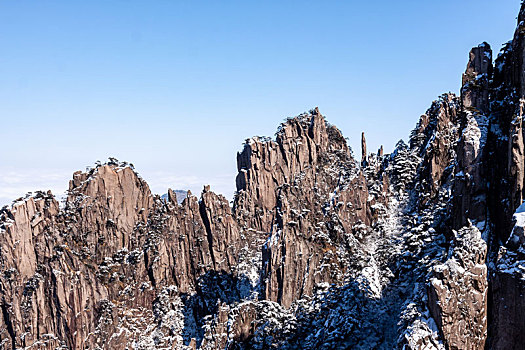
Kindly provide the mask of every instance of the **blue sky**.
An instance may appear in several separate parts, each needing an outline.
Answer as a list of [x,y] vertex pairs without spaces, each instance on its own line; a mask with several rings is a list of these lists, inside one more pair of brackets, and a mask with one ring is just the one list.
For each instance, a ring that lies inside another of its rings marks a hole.
[[457,92],[471,47],[487,40],[496,52],[513,36],[520,0],[362,1],[0,1],[0,204],[5,204],[28,191],[49,188],[58,194],[63,192],[72,173],[111,156],[132,162],[156,193],[164,193],[167,187],[199,191],[205,183],[211,184],[213,189],[230,197],[235,188],[236,154],[245,138],[255,135],[273,135],[281,120],[318,106],[330,122],[342,130],[357,155],[361,131],[365,130],[370,150],[384,144],[388,152],[400,138],[406,139],[418,118],[438,95],[448,91]]

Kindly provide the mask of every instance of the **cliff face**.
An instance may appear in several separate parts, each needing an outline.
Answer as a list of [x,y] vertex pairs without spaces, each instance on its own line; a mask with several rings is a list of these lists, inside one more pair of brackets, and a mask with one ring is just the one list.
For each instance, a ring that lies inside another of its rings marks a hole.
[[156,349],[269,349],[278,348],[325,349],[344,348],[367,349],[522,349],[525,331],[525,287],[524,280],[525,242],[524,194],[525,162],[523,115],[525,96],[525,4],[521,7],[514,39],[503,48],[493,65],[491,46],[485,43],[471,49],[459,96],[450,93],[440,96],[420,118],[407,143],[400,141],[391,154],[368,152],[364,132],[361,137],[361,161],[355,160],[342,134],[315,109],[281,123],[274,139],[257,137],[248,139],[237,157],[238,169],[233,207],[206,185],[198,198],[190,193],[181,201],[172,189],[164,196],[155,195],[130,166],[112,159],[106,164],[73,174],[66,200],[59,204],[50,192],[35,192],[0,210],[0,349]]
[[368,225],[370,221],[370,209],[365,179],[352,157],[344,139],[339,130],[327,124],[318,109],[291,120],[281,126],[276,136],[276,141],[255,139],[250,139],[239,156],[239,173],[237,177],[238,192],[234,208],[241,218],[247,212],[246,227],[268,233],[267,241],[262,248],[263,277],[261,284],[263,298],[277,302],[287,307],[295,300],[311,294],[316,284],[322,282],[341,282],[344,277],[344,249],[337,253],[353,236],[358,225]]
[[487,298],[488,288],[486,259],[487,245],[482,239],[480,231],[475,227],[465,227],[457,232],[447,260],[443,264],[434,266],[433,271],[433,277],[430,281],[429,296],[430,311],[443,335],[443,342],[449,349],[483,349],[486,341],[487,333]]
[[505,246],[500,247],[496,262],[496,266],[491,286],[493,297],[493,318],[491,324],[494,337],[492,341],[493,348],[498,349],[520,349],[525,339],[523,333],[523,312],[525,308],[523,300],[523,295],[525,286],[523,276],[523,243],[525,243],[524,226],[524,207],[520,206],[513,218],[515,225]]
[[64,346],[75,348],[126,348],[150,335],[153,325],[169,334],[159,344],[172,344],[175,338],[181,338],[184,321],[178,320],[180,329],[172,329],[174,320],[163,320],[164,315],[158,311],[162,302],[169,309],[172,303],[183,309],[183,298],[187,295],[194,305],[189,308],[199,317],[215,311],[217,299],[208,304],[199,288],[201,280],[208,278],[216,282],[233,284],[235,280],[232,270],[238,247],[233,242],[240,242],[238,226],[233,217],[227,200],[205,189],[200,200],[190,195],[180,206],[175,202],[165,202],[152,195],[146,183],[129,167],[121,167],[117,164],[107,164],[85,173],[74,173],[65,207],[61,209],[50,193],[40,193],[17,202],[11,208],[2,210],[2,271],[1,280],[3,325],[1,334],[4,348],[43,346],[53,348]]

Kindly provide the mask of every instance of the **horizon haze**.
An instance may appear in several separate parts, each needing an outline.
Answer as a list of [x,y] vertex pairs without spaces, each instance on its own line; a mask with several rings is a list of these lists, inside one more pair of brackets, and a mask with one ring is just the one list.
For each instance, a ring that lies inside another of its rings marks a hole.
[[235,189],[236,155],[245,139],[256,135],[273,136],[281,121],[318,106],[322,114],[343,132],[355,154],[359,154],[360,134],[365,131],[369,150],[375,150],[382,145],[388,154],[399,139],[404,139],[435,98],[448,91],[458,93],[470,49],[484,41],[490,44],[496,57],[501,45],[512,38],[519,1],[446,1],[439,2],[389,1],[365,2],[274,2],[251,4],[235,1],[224,3],[207,2],[197,8],[190,3],[129,1],[74,3],[63,1],[39,3],[25,1],[0,3],[0,42],[3,52],[0,62],[0,118],[3,128],[0,146],[0,207],[30,191],[50,189],[56,196],[64,193],[73,172],[113,157],[133,163],[154,193],[163,194],[170,188],[200,193],[203,185],[210,184],[213,190],[231,199]]

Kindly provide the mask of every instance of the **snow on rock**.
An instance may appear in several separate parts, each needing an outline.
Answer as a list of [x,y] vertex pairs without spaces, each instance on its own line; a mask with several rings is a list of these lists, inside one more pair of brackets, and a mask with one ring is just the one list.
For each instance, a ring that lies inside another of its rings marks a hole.
[[[248,138],[237,156],[237,190],[232,209],[226,199],[205,186],[199,198],[188,193],[183,201],[172,189],[163,197],[154,194],[128,163],[113,160],[73,175],[64,207],[49,194],[37,193],[0,210],[0,279],[3,317],[0,339],[12,347],[147,349],[481,349],[490,338],[495,349],[516,348],[525,333],[525,248],[525,203],[517,208],[511,227],[511,215],[523,199],[523,136],[521,124],[525,103],[521,101],[523,84],[512,67],[522,60],[525,32],[522,27],[500,57],[493,73],[491,48],[486,42],[471,51],[459,98],[451,93],[440,96],[420,118],[407,143],[399,141],[391,154],[368,153],[363,135],[361,163],[355,160],[342,133],[326,121],[317,108],[281,123],[274,138],[261,137]],[[490,270],[493,314],[487,315]],[[487,339],[487,320],[492,320],[492,336]],[[525,20],[525,4],[519,20]],[[498,252],[500,241],[508,242]]]
[[516,210],[513,216],[514,227],[513,228],[510,236],[506,244],[507,247],[511,248],[516,249],[521,247],[525,249],[525,202],[523,202]]
[[480,349],[484,347],[487,335],[487,298],[488,288],[486,259],[487,247],[478,228],[473,226],[463,228],[456,233],[447,261],[443,264],[434,266],[433,271],[433,277],[430,281],[429,300],[429,306],[432,314],[443,334],[445,344],[449,348],[465,349],[469,348]]

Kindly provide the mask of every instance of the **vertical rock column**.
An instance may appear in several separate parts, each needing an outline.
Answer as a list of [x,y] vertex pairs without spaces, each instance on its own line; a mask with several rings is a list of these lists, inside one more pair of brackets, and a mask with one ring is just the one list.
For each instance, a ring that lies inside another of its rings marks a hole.
[[364,166],[366,166],[367,162],[367,150],[365,134],[366,133],[362,132],[361,139],[361,152],[362,150],[361,164]]
[[467,225],[468,219],[478,222],[486,222],[486,178],[484,170],[485,158],[484,150],[487,139],[489,121],[488,117],[489,109],[489,82],[492,76],[492,52],[490,47],[486,42],[471,50],[466,71],[463,75],[461,94],[461,126],[460,137],[457,148],[457,163],[454,187],[454,202],[453,225],[457,228]]
[[493,297],[492,302],[491,332],[492,338],[490,348],[495,350],[512,349],[522,349],[525,342],[525,249],[525,205],[521,205],[513,216],[514,227],[508,240],[505,245],[500,248],[496,263],[496,267],[491,280],[491,289]]

